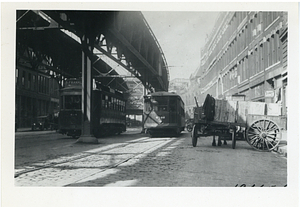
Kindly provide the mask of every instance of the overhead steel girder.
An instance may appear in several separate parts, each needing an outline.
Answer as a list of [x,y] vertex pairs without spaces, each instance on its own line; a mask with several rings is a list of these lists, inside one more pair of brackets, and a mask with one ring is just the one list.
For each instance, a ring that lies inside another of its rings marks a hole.
[[141,12],[116,12],[113,19],[113,27],[110,27],[107,32],[108,32],[109,41],[113,41],[117,48],[122,48],[122,52],[129,62],[131,62],[137,71],[144,76],[146,76],[143,82],[146,80],[150,84],[158,91],[163,90],[167,91],[168,89],[169,76],[167,64],[164,56],[159,44],[149,26],[143,16]]
[[110,53],[102,48],[98,45],[95,45],[96,50],[97,49],[104,54],[119,64],[124,68],[126,69],[134,75],[139,79],[141,79],[141,76],[140,78],[139,74],[136,73],[136,71],[130,68],[126,65],[120,61],[120,60],[115,57]]
[[[66,13],[68,21],[62,21],[57,12],[53,18],[69,30],[81,37],[85,35],[90,38],[93,43],[93,46],[99,50],[102,48],[101,52],[111,58],[141,80],[146,85],[151,85],[158,91],[168,89],[168,82],[169,80],[166,62],[158,43],[146,22],[141,12],[109,11],[61,11]],[[117,57],[113,58],[112,51],[114,46],[117,50]],[[127,66],[123,65],[119,58],[126,58]],[[51,16],[54,15],[49,12],[46,12]],[[104,39],[100,39],[101,35]]]
[[82,39],[84,35],[90,39],[90,46],[95,47],[95,46],[103,48],[102,42],[100,42],[100,37],[102,34],[105,38],[107,49],[105,55],[112,54],[112,47],[116,47],[118,54],[114,61],[119,60],[118,64],[121,63],[120,58],[124,57],[127,63],[127,67],[122,66],[131,73],[139,78],[145,85],[154,87],[156,91],[167,90],[169,81],[167,65],[161,49],[152,32],[141,12],[109,11],[85,11],[57,10],[53,11],[47,10],[41,10],[57,23],[57,28],[64,28],[75,34]]
[[[30,49],[34,55],[31,59],[26,59],[27,63],[31,65],[33,70],[38,67],[40,72],[40,68],[46,68],[49,70],[41,72],[47,72],[50,76],[51,71],[54,71],[56,76],[65,77],[63,78],[80,77],[81,75],[81,55],[83,50],[86,51],[85,46],[81,45],[80,40],[79,42],[70,37],[67,33],[63,32],[61,29],[67,30],[80,37],[84,35],[84,31],[78,29],[70,22],[58,21],[60,14],[58,11],[46,11],[18,10],[17,13],[16,37],[17,43],[16,49],[17,55],[17,64],[23,64],[26,57],[31,57],[23,53],[30,48]],[[93,69],[98,72],[105,73],[111,71],[111,67],[106,64],[102,61],[95,61],[98,57],[89,52],[85,52],[93,62]],[[115,78],[114,87],[125,81],[121,78]],[[104,84],[110,82],[109,77],[102,81]],[[112,70],[111,75],[117,75],[119,74]],[[117,90],[123,90],[124,87],[118,87]],[[47,17],[47,21],[40,16]],[[76,33],[75,29],[82,32]]]
[[110,29],[109,32],[120,40],[125,46],[129,50],[145,65],[145,69],[146,67],[158,80],[163,90],[167,90],[167,89],[162,79],[163,78],[159,76],[158,71],[155,70],[148,62],[133,46],[119,33],[115,30],[114,29]]

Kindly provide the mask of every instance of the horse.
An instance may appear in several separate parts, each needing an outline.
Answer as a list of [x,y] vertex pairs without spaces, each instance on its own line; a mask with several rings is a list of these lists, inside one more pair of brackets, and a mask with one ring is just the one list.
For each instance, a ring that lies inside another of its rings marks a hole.
[[[222,137],[223,139],[223,145],[227,145],[227,142],[225,138],[226,137],[218,136],[218,146],[221,146],[222,144]],[[214,134],[213,139],[212,146],[216,146],[216,139]]]

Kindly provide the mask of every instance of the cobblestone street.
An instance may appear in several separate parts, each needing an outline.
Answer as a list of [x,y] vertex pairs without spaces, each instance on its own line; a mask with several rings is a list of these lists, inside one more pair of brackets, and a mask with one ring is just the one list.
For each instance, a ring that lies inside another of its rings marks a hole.
[[[232,187],[244,184],[248,186],[256,185],[256,187],[264,185],[265,187],[272,186],[284,187],[287,183],[287,159],[279,154],[272,152],[261,152],[254,150],[244,141],[238,141],[236,149],[231,149],[231,141],[226,145],[215,147],[211,146],[211,137],[203,138],[199,138],[197,147],[192,147],[190,134],[185,132],[179,137],[161,137],[151,138],[137,132],[129,132],[119,137],[113,137],[101,139],[102,144],[97,145],[83,144],[76,144],[74,140],[68,138],[66,148],[71,148],[68,154],[62,153],[64,148],[60,149],[61,156],[52,154],[44,157],[56,157],[53,159],[46,159],[33,162],[29,164],[23,160],[23,164],[16,166],[15,177],[15,186],[103,186],[108,187],[112,186],[169,187]],[[57,150],[58,146],[51,146]],[[49,151],[53,153],[53,149]]]

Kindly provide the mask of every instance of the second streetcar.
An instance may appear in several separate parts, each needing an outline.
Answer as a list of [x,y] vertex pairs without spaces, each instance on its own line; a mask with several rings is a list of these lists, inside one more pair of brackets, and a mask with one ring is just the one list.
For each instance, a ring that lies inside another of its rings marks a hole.
[[[99,83],[95,83],[93,88],[92,97],[92,110],[93,118],[91,124],[93,134],[95,137],[99,137],[117,133],[118,134],[126,131],[126,113],[125,115],[126,103],[123,93],[102,85]],[[59,132],[63,134],[67,134],[68,136],[77,137],[81,135],[82,117],[82,84],[80,79],[72,80],[67,80],[64,88],[61,89],[60,98],[60,107],[61,105],[59,116]]]
[[185,126],[185,120],[184,103],[179,95],[175,93],[171,92],[156,92],[144,97],[144,127],[146,132],[152,136],[161,135],[178,135],[184,130]]

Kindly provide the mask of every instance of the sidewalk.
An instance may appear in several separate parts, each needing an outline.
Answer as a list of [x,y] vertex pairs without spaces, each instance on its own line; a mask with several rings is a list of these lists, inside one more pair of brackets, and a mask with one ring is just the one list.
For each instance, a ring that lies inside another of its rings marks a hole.
[[127,126],[126,131],[125,133],[136,132],[141,133],[142,131],[142,127],[128,127]]
[[55,130],[42,130],[44,131],[36,130],[32,131],[31,128],[18,128],[16,132],[15,133],[15,138],[20,138],[29,137],[33,135],[35,136],[38,135],[52,134],[56,134],[59,133]]
[[[15,136],[22,136],[26,134],[27,135],[31,135],[32,133],[37,134],[37,133],[41,134],[54,133],[59,133],[55,130],[44,130],[42,131],[38,130],[32,131],[32,129],[30,128],[18,128],[16,132],[15,131]],[[122,134],[140,134],[142,131],[142,127],[127,127],[126,130],[127,131]]]
[[23,132],[32,131],[30,127],[28,128],[18,128],[16,132]]
[[285,157],[287,157],[287,131],[282,131],[282,138],[279,144],[274,151],[284,156]]

